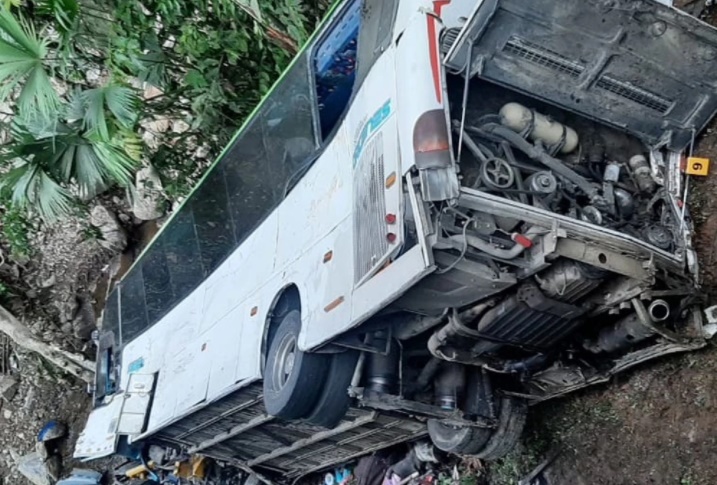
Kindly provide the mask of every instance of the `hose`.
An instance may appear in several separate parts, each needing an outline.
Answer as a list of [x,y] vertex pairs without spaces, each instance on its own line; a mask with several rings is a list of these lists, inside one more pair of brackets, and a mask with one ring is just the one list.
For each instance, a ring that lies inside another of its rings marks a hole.
[[[451,236],[450,239],[457,241],[465,245],[468,245],[497,258],[507,260],[514,259],[524,252],[527,247],[516,242],[514,246],[508,249],[499,248],[488,242],[478,237],[465,234]],[[532,242],[534,237],[545,232],[545,230],[536,226],[531,226],[523,236],[524,236]],[[512,238],[514,241],[518,233],[513,233]]]

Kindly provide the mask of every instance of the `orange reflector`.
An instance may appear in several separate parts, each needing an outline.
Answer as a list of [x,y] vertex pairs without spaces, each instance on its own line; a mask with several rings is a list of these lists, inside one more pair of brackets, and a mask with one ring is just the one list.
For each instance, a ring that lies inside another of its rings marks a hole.
[[386,179],[385,184],[386,189],[388,189],[392,187],[396,182],[397,178],[396,172],[391,172]]
[[344,298],[345,297],[341,296],[336,299],[327,305],[324,309],[325,312],[330,312],[344,302]]
[[258,308],[259,307],[255,306],[251,309],[250,314],[250,316],[255,316],[258,312]]
[[327,251],[329,252],[326,252],[323,258],[323,263],[326,263],[332,260],[333,254],[333,252],[331,251]]

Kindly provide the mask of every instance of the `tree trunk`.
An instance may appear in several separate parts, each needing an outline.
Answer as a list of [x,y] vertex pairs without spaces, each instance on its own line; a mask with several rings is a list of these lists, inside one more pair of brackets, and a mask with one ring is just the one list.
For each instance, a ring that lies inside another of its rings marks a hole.
[[95,364],[82,356],[69,352],[43,342],[34,337],[27,327],[18,320],[7,310],[0,305],[0,332],[5,334],[18,346],[29,351],[36,353],[60,369],[71,374],[84,381],[90,383],[94,381]]

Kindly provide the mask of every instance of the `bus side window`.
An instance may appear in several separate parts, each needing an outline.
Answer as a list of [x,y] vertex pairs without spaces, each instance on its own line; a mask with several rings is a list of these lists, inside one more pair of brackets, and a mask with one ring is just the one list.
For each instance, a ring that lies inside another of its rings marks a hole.
[[165,238],[163,233],[152,245],[142,259],[141,265],[144,278],[145,294],[148,318],[150,322],[154,322],[163,316],[171,307],[175,300],[173,289],[171,283],[170,275],[163,243]]
[[309,80],[308,55],[302,54],[295,62],[263,106],[260,116],[267,159],[267,172],[272,181],[275,200],[279,203],[289,191],[292,181],[314,160],[317,149],[314,103]]
[[199,285],[203,279],[204,272],[202,267],[199,249],[194,226],[193,215],[190,208],[186,207],[177,213],[170,227],[165,231],[163,245],[169,272],[172,290],[174,294],[175,301],[180,301]]
[[144,287],[143,275],[140,267],[135,267],[125,278],[122,282],[120,294],[121,322],[122,342],[128,342],[145,330],[149,324],[147,314]]
[[235,234],[230,213],[226,183],[222,166],[216,166],[199,187],[191,199],[190,204],[194,217],[195,230],[197,234],[202,265],[206,276],[215,270],[235,246]]
[[234,225],[235,239],[237,243],[242,242],[277,203],[274,192],[277,181],[271,178],[267,164],[267,157],[262,129],[259,118],[255,118],[236,142],[226,154],[222,167],[224,175],[228,197],[228,209]]
[[313,61],[322,136],[324,140],[330,136],[347,107],[352,94],[356,76],[356,65],[359,30],[361,19],[361,0],[351,0],[348,7],[318,43],[314,52]]

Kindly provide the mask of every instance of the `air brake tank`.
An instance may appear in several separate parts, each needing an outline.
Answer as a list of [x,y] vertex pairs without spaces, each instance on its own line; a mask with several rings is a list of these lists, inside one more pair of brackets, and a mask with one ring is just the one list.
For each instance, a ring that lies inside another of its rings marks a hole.
[[518,133],[525,135],[535,142],[540,140],[547,148],[561,145],[560,152],[564,154],[572,152],[577,146],[579,141],[577,133],[573,129],[547,117],[518,103],[512,102],[504,105],[499,112],[501,124]]

